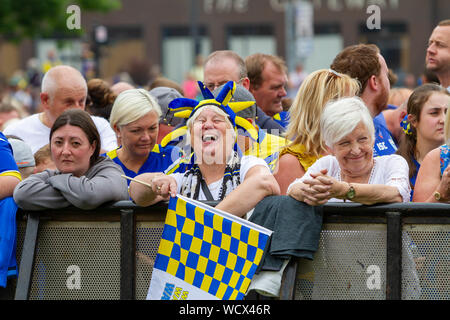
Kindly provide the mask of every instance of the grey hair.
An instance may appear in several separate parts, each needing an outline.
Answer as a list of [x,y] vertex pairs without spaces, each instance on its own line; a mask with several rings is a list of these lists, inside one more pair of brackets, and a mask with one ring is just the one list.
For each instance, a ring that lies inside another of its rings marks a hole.
[[152,111],[156,112],[159,118],[162,114],[161,108],[154,98],[149,94],[147,90],[141,89],[130,89],[120,93],[115,100],[111,112],[109,121],[112,128],[115,126],[119,127],[130,123],[139,119]]
[[52,99],[58,84],[62,81],[73,81],[74,78],[79,78],[80,82],[86,87],[86,93],[87,91],[87,84],[82,75],[78,70],[70,66],[66,65],[59,65],[52,68],[45,73],[42,79],[41,84],[41,92],[47,93]]
[[234,61],[236,65],[236,73],[239,79],[248,77],[247,76],[247,70],[245,62],[238,54],[231,50],[218,50],[213,52],[205,59],[204,66],[205,66],[210,62],[215,63],[223,61],[225,59],[230,59]]
[[351,97],[349,98],[344,98],[327,103],[322,114],[320,123],[322,136],[326,145],[331,148],[336,143],[352,132],[359,123],[363,123],[369,132],[372,141],[375,141],[373,119],[368,109],[362,100],[358,97]]

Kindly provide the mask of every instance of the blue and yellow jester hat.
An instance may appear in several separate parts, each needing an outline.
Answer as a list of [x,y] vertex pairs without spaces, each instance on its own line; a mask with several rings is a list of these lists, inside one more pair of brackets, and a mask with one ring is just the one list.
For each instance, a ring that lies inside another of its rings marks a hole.
[[[211,92],[200,80],[198,83],[205,100],[198,101],[194,99],[184,98],[178,98],[171,101],[168,106],[171,111],[175,112],[173,116],[188,119],[192,117],[198,110],[207,105],[212,105],[219,108],[227,114],[231,123],[235,130],[239,127],[247,131],[254,140],[258,140],[258,133],[254,126],[249,121],[242,117],[236,116],[236,113],[249,107],[256,103],[253,101],[230,102],[236,89],[236,82],[230,81],[225,84],[215,99],[214,96]],[[187,131],[187,126],[185,126],[175,129],[164,137],[161,142],[161,146],[165,146],[172,141],[185,135]]]

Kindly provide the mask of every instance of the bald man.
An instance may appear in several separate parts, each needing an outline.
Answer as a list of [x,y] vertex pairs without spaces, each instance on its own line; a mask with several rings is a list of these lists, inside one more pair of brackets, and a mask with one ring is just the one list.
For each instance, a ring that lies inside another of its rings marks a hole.
[[[64,65],[51,68],[44,76],[42,80],[40,98],[42,106],[43,112],[38,114],[34,114],[10,125],[4,131],[4,135],[14,135],[20,138],[29,145],[34,153],[42,147],[49,143],[49,138],[50,130],[57,117],[62,114],[65,110],[73,108],[85,109],[85,105],[87,94],[87,85],[85,80],[79,71],[72,67]],[[117,143],[115,134],[110,126],[108,121],[100,117],[92,116],[93,121],[96,125],[101,137],[101,148],[104,152],[117,148]]]
[[[247,75],[247,71],[245,61],[236,53],[230,50],[221,50],[212,52],[206,59],[204,65],[204,72],[203,77],[205,86],[207,86],[211,92],[222,85],[229,81],[233,81],[242,86],[249,91],[250,87],[250,81]],[[279,135],[286,129],[280,124],[264,113],[262,109],[257,104],[256,109],[256,123],[260,129],[263,129],[272,134]]]

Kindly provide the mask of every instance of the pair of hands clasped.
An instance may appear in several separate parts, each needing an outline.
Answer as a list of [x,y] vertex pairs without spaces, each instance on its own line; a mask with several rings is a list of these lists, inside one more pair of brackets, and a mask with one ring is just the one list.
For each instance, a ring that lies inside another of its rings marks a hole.
[[292,195],[292,196],[298,200],[303,201],[309,205],[315,206],[325,204],[329,199],[334,198],[342,198],[346,194],[348,187],[348,183],[339,181],[332,177],[327,175],[328,171],[326,168],[317,173],[311,173],[311,179],[306,179],[301,182],[303,183],[299,185],[299,190],[302,195],[301,199],[294,194],[296,194],[295,190]]

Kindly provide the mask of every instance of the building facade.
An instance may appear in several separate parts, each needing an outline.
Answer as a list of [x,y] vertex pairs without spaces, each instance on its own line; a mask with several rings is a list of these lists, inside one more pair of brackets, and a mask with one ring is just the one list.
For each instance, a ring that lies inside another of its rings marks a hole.
[[[374,43],[379,46],[391,69],[400,74],[412,73],[417,77],[423,72],[425,54],[428,38],[437,22],[450,17],[450,1],[445,0],[248,0],[122,0],[122,9],[105,14],[81,13],[81,26],[85,34],[82,38],[69,39],[70,48],[56,47],[55,39],[43,39],[25,42],[18,50],[17,67],[24,67],[28,59],[35,56],[42,61],[50,50],[58,50],[61,60],[81,68],[87,59],[98,63],[96,69],[101,77],[111,80],[122,71],[128,71],[142,83],[146,81],[151,71],[157,69],[165,76],[177,82],[183,81],[194,63],[196,55],[206,56],[214,50],[230,49],[236,51],[244,58],[248,55],[257,52],[276,54],[286,59],[291,70],[300,61],[307,71],[328,67],[335,55],[346,46],[358,43]],[[87,46],[91,56],[86,58],[85,50]],[[0,72],[6,73],[4,67]]]

